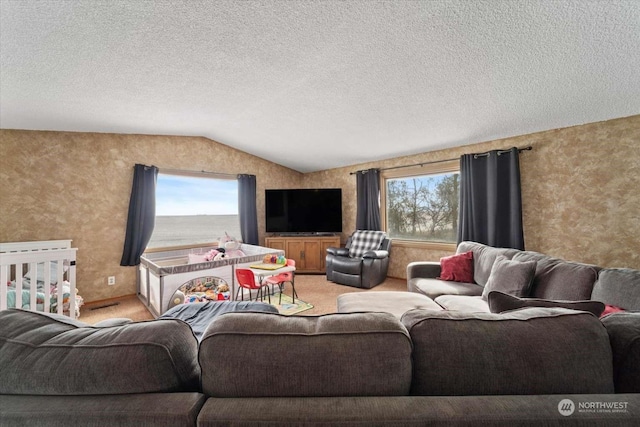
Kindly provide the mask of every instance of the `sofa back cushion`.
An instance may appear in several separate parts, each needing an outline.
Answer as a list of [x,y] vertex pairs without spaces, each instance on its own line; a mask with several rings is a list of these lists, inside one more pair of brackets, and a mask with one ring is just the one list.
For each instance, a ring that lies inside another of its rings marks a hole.
[[591,299],[600,301],[606,304],[622,308],[628,310],[640,310],[640,270],[616,268],[607,268],[600,271],[592,292]]
[[457,255],[469,251],[473,251],[474,278],[474,282],[484,287],[490,275],[492,267],[496,258],[500,255],[504,255],[507,259],[511,259],[520,250],[505,248],[495,248],[475,242],[464,241],[459,243],[456,251]]
[[184,391],[197,391],[200,371],[197,362],[197,342],[189,326],[180,320],[159,320],[131,323],[119,326],[102,328],[87,326],[80,322],[40,313],[16,309],[0,310],[0,394],[59,395],[94,395]]
[[408,394],[411,382],[411,341],[405,327],[390,313],[346,313],[317,316],[286,316],[277,314],[240,312],[223,314],[208,328],[200,344],[199,361],[202,368],[202,388],[205,394],[215,397],[306,397],[329,396],[383,396]]
[[528,251],[522,251],[515,254],[512,259],[516,261],[536,261],[536,271],[530,296],[536,298],[556,300],[566,300],[573,301],[590,299],[593,287],[598,275],[599,267],[592,265],[572,262],[550,257],[536,252]]
[[442,311],[411,310],[403,315],[402,322],[407,327],[414,345],[413,359],[414,371],[411,392],[415,395],[494,395],[610,393],[614,391],[612,368],[612,355],[607,332],[597,317],[589,313],[559,308],[529,308],[501,314]]

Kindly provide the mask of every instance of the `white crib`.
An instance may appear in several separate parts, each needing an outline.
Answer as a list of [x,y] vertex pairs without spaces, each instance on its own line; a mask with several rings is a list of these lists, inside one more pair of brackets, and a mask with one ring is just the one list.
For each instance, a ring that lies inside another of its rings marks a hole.
[[71,248],[71,240],[57,240],[53,241],[43,241],[0,243],[0,309],[5,309],[13,307],[25,308],[33,311],[48,312],[63,314],[75,319],[79,314],[79,309],[82,299],[77,296],[76,283],[76,256],[77,248]]

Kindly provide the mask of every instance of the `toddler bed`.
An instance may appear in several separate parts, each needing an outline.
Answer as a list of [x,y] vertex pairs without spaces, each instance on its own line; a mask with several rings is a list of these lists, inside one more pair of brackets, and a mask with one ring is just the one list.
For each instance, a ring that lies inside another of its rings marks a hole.
[[82,297],[77,295],[76,282],[76,248],[71,248],[71,240],[56,240],[54,241],[44,241],[0,243],[0,310],[15,307],[35,311],[63,314],[73,318],[79,317],[80,307],[83,303]]

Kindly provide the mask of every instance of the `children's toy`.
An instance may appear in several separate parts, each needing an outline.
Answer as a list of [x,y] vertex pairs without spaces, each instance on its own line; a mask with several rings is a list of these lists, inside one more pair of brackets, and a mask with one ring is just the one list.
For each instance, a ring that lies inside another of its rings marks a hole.
[[200,296],[193,294],[186,297],[186,302],[189,303],[203,302],[203,300]]
[[229,300],[230,298],[230,290],[227,284],[221,284],[217,287],[216,291],[217,295],[217,300]]
[[210,250],[209,252],[204,255],[204,261],[205,261],[209,262],[214,260],[214,257],[220,253],[225,253],[225,249],[220,247],[219,248]]
[[285,264],[286,260],[283,255],[282,258],[285,261],[281,261],[280,257],[274,254],[270,254],[272,255],[266,255],[263,259],[263,263],[268,264],[268,263],[277,264],[275,263],[281,264]]
[[218,241],[219,246],[227,250],[237,250],[240,248],[241,244],[238,240],[233,237],[228,235],[229,234],[225,232],[224,236],[220,237]]

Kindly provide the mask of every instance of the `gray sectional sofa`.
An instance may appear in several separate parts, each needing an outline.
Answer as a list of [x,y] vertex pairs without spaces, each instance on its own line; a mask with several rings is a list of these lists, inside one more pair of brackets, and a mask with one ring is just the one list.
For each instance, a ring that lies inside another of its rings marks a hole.
[[439,262],[412,262],[407,267],[407,284],[409,292],[415,292],[429,297],[445,309],[469,312],[490,312],[487,295],[483,293],[491,275],[496,259],[501,256],[507,259],[524,263],[535,263],[535,273],[526,297],[550,300],[575,301],[584,300],[593,300],[628,310],[640,310],[640,270],[617,268],[602,268],[597,266],[563,260],[535,252],[503,248],[495,248],[478,243],[468,241],[459,243],[456,254],[473,251],[473,275],[474,283],[440,280],[441,267]]
[[0,311],[0,426],[225,426],[234,425],[393,426],[636,425],[640,417],[640,314],[613,314],[601,320],[587,312],[557,308],[529,308],[502,314],[425,310],[411,310],[398,319],[390,313],[372,312],[289,317],[274,313],[232,312],[215,317],[199,343],[188,325],[177,318],[94,327],[59,316],[13,309]]

